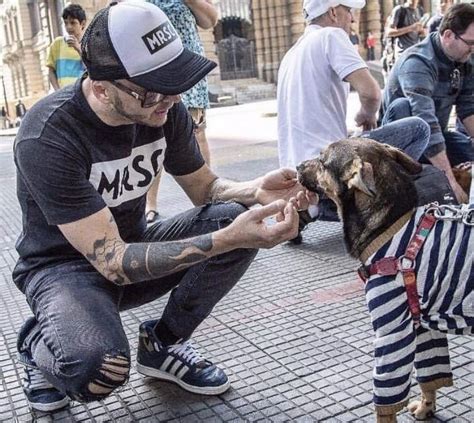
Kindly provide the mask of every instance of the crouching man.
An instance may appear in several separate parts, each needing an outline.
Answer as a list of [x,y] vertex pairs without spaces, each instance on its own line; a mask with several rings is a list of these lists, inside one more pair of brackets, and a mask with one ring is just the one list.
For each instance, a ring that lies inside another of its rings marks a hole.
[[[145,375],[174,382],[186,390],[201,394],[218,395],[229,388],[229,380],[223,371],[198,354],[189,340],[194,331],[245,273],[259,248],[268,248],[296,236],[298,223],[297,208],[307,208],[308,200],[293,171],[281,169],[249,182],[233,183],[220,179],[205,164],[193,134],[193,121],[180,101],[179,94],[186,91],[215,67],[214,63],[183,48],[180,38],[162,11],[151,3],[124,1],[101,10],[92,21],[82,40],[82,57],[88,71],[76,84],[61,89],[37,103],[23,120],[15,144],[15,160],[18,172],[18,196],[23,215],[23,230],[17,244],[19,259],[13,274],[14,282],[25,295],[34,315],[21,328],[18,339],[19,360],[25,365],[24,390],[31,407],[43,411],[53,411],[67,405],[70,398],[84,402],[103,399],[127,381],[130,368],[130,348],[118,313],[152,301],[172,291],[161,317],[142,323],[139,330],[138,371]],[[172,175],[197,207],[147,228],[144,214],[147,191],[162,168]],[[276,214],[277,224],[267,226],[263,219]],[[246,208],[259,203],[264,207],[250,210]]]

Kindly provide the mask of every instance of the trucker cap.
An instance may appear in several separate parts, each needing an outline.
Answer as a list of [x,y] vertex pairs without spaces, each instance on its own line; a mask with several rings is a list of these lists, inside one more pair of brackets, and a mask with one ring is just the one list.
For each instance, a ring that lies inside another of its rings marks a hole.
[[113,3],[97,13],[86,30],[81,43],[83,60],[90,78],[94,80],[108,80],[127,79],[147,90],[168,95],[175,95],[185,92],[207,75],[217,65],[210,60],[183,47],[182,41],[164,12],[156,5],[140,0],[130,0],[122,2]]

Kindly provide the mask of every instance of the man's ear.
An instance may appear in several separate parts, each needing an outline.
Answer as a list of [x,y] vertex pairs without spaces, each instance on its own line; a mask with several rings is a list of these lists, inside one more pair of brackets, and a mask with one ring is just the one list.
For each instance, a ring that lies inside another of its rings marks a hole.
[[387,144],[383,144],[387,150],[392,159],[393,159],[403,167],[408,173],[413,175],[420,173],[422,169],[422,165],[418,162],[413,159],[405,153],[399,149],[394,147]]
[[92,91],[95,97],[102,103],[106,104],[110,104],[111,101],[109,88],[105,85],[103,81],[92,81],[91,86],[92,84]]
[[330,7],[327,12],[327,15],[330,20],[334,22],[337,21],[337,13],[335,7]]
[[362,192],[371,197],[375,196],[376,190],[373,168],[369,162],[363,162],[359,156],[356,156],[352,163],[348,169],[345,173],[348,176],[343,179],[347,181],[346,183],[348,188],[355,188]]

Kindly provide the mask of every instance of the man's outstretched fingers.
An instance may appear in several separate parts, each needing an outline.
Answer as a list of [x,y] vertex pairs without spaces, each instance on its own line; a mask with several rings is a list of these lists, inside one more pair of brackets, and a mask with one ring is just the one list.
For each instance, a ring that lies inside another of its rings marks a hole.
[[256,209],[252,210],[253,217],[257,220],[261,221],[267,218],[280,213],[284,213],[285,205],[286,207],[287,202],[283,200],[277,200],[269,204]]

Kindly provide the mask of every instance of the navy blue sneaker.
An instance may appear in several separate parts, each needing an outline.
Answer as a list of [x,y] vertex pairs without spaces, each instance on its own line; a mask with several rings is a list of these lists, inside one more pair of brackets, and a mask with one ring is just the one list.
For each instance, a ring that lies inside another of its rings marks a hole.
[[35,337],[35,330],[36,322],[33,318],[29,318],[25,323],[20,331],[17,344],[18,352],[18,360],[24,367],[23,381],[22,386],[29,405],[32,409],[44,412],[53,412],[68,406],[70,401],[68,397],[55,388],[45,377],[34,361],[27,346],[29,338]]
[[63,408],[69,405],[69,398],[64,394],[57,390],[44,376],[42,372],[35,364],[33,360],[24,353],[19,356],[19,361],[24,365],[23,385],[23,389],[29,405],[32,409],[44,412],[53,412]]
[[203,358],[190,342],[186,341],[172,345],[166,346],[158,339],[154,331],[155,321],[148,321],[140,324],[139,342],[137,354],[137,371],[144,375],[175,383],[187,391],[198,394],[209,395],[218,395],[223,393],[231,386],[228,378],[224,372],[209,361]]

